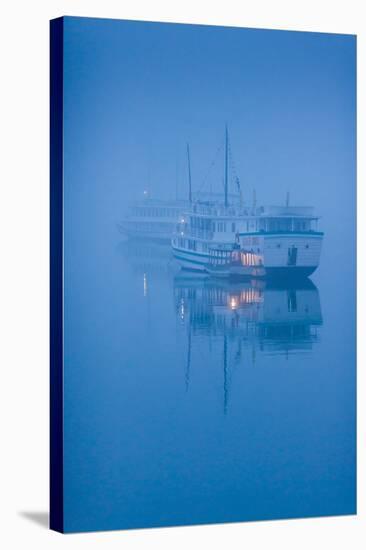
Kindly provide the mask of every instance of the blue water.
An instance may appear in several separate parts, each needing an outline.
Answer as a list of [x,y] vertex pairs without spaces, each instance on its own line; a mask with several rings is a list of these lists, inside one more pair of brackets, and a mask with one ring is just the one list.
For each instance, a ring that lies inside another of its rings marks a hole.
[[180,271],[171,259],[169,247],[122,241],[114,227],[109,240],[91,253],[86,238],[75,237],[66,254],[65,287],[65,531],[79,531],[335,515],[355,513],[355,355],[353,286],[334,273],[332,279],[280,285],[255,281],[232,283],[199,277]]

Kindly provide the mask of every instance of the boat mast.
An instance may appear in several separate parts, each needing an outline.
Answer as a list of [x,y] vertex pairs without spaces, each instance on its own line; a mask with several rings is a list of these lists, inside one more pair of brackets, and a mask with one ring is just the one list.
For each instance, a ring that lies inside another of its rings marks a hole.
[[188,171],[189,189],[189,202],[191,205],[192,201],[192,192],[191,173],[190,154],[189,144],[187,142],[187,153]]
[[224,183],[225,197],[225,207],[228,207],[228,130],[227,125],[226,123],[225,130],[225,179]]

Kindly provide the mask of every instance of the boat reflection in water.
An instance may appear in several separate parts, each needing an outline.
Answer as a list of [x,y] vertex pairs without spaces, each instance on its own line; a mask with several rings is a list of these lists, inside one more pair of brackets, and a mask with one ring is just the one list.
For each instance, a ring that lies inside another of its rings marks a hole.
[[309,278],[288,286],[267,283],[259,280],[254,280],[244,283],[226,283],[209,279],[201,279],[175,277],[175,301],[177,313],[195,333],[208,336],[221,334],[251,345],[264,352],[284,354],[311,350],[313,345],[318,339],[318,327],[323,324],[318,289]]
[[318,328],[322,325],[322,318],[319,294],[315,285],[308,279],[296,282],[270,283],[259,279],[246,282],[233,283],[207,278],[176,276],[174,282],[174,293],[176,314],[183,330],[187,332],[187,351],[185,381],[187,390],[189,385],[192,355],[195,348],[200,352],[207,344],[211,354],[222,357],[224,404],[224,412],[227,413],[229,387],[233,368],[237,365],[252,365],[258,362],[259,355],[283,355],[286,360],[291,354],[308,353],[319,340]]
[[121,256],[130,266],[135,274],[139,274],[160,275],[171,272],[171,262],[172,256],[170,248],[167,244],[156,242],[157,243],[139,241],[139,242],[127,240],[120,242],[118,246],[118,252]]
[[[146,338],[162,324],[167,332],[172,327],[169,338],[176,337],[175,353],[177,364],[183,367],[185,390],[207,391],[207,384],[217,387],[223,398],[223,411],[227,414],[231,380],[239,378],[235,370],[253,366],[271,368],[283,365],[294,366],[298,364],[299,354],[311,354],[319,339],[319,328],[323,323],[318,289],[310,279],[273,281],[261,279],[233,281],[211,277],[206,274],[184,272],[176,269],[168,246],[146,243],[135,244],[127,241],[120,244],[118,250],[131,271],[131,276],[139,281],[139,292],[143,292],[146,308],[141,311],[141,319],[145,319]],[[295,355],[295,363],[287,362]],[[304,358],[306,363],[313,360]]]

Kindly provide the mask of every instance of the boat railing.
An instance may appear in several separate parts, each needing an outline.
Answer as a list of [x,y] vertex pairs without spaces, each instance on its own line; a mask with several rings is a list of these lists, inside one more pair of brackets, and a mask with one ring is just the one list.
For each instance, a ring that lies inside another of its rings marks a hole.
[[206,204],[197,202],[193,206],[192,210],[194,214],[204,215],[214,217],[231,217],[246,216],[253,215],[254,213],[252,208],[247,208],[239,206],[233,205],[225,207],[224,205],[216,204]]
[[184,236],[197,238],[207,240],[212,240],[215,233],[211,230],[206,230],[197,228],[193,228],[186,225],[185,227],[179,226],[179,232],[184,234]]

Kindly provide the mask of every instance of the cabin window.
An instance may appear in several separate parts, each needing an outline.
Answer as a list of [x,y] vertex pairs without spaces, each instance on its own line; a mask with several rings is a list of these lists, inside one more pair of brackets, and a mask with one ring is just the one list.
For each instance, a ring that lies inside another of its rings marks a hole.
[[297,260],[297,249],[295,246],[291,246],[293,247],[288,248],[288,258],[287,265],[290,266],[296,266]]
[[236,228],[236,226],[234,222],[232,224],[232,232],[235,232]]
[[288,311],[291,312],[296,312],[297,310],[297,303],[296,292],[294,291],[289,291],[288,294],[287,298],[288,302]]
[[196,250],[196,241],[189,239],[188,242],[188,248],[191,250]]

